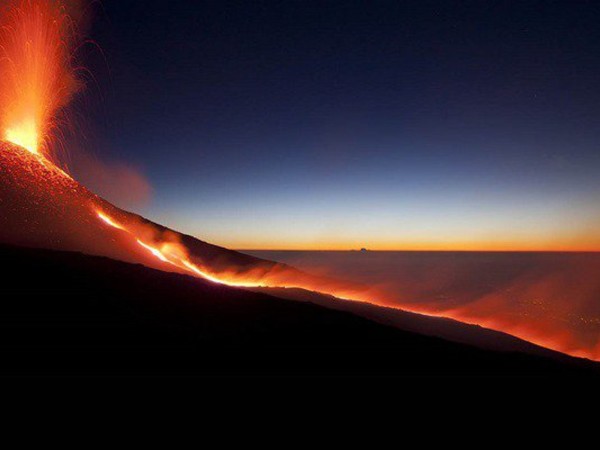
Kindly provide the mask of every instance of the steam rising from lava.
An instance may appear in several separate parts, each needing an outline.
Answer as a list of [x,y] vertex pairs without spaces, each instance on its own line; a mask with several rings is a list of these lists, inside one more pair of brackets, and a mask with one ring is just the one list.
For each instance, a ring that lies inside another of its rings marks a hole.
[[0,130],[4,139],[21,146],[33,153],[48,158],[51,140],[59,135],[56,130],[59,124],[62,110],[82,86],[82,82],[77,79],[73,59],[76,31],[67,7],[74,7],[72,2],[67,3],[57,0],[9,0],[0,12],[1,27],[0,35]]

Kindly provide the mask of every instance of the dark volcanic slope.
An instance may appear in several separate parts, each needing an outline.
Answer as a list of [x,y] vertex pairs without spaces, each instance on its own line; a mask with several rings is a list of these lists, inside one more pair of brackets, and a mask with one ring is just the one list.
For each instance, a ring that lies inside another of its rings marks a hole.
[[[277,286],[299,286],[324,292],[360,292],[364,287],[355,284],[310,276],[291,267],[222,248],[176,232],[148,221],[141,217],[116,208],[61,172],[43,164],[39,159],[20,147],[0,142],[0,243],[40,248],[75,251],[98,255],[168,271],[178,271],[173,266],[160,261],[137,243],[134,237],[102,222],[97,215],[98,208],[123,224],[139,231],[149,243],[160,241],[167,237],[183,245],[192,262],[217,273],[227,271],[243,277],[249,274],[256,279],[274,281]],[[336,305],[331,297],[311,296],[311,301],[322,301],[323,305],[350,309],[356,312],[405,329],[487,348],[524,351],[538,353],[539,349],[508,336],[470,325],[402,312],[402,320],[396,320],[400,316],[392,311],[358,305]],[[305,293],[295,291],[293,297],[305,300]],[[287,289],[285,296],[293,293]],[[274,283],[264,283],[270,287]],[[33,278],[30,282],[38,284]]]
[[569,363],[560,363],[540,357],[480,350],[379,325],[353,315],[308,304],[278,299],[267,295],[217,285],[183,275],[168,273],[103,258],[71,253],[0,246],[3,282],[0,286],[0,357],[5,375],[75,374],[216,375],[320,375],[347,376],[372,375],[445,375],[599,375],[591,365],[575,360]]
[[547,357],[560,361],[571,361],[574,357],[532,343],[503,332],[492,330],[446,318],[418,315],[398,309],[358,302],[342,302],[334,297],[304,290],[294,289],[268,288],[254,288],[254,292],[260,292],[281,298],[300,301],[304,301],[336,310],[349,312],[384,325],[387,325],[422,335],[435,336],[449,341],[473,345],[481,349],[524,353]]
[[267,271],[277,264],[220,247],[174,232],[131,213],[122,210],[99,197],[74,180],[49,165],[45,166],[37,157],[20,147],[0,141],[0,243],[64,250],[80,251],[171,270],[171,266],[163,265],[139,246],[129,237],[102,222],[95,213],[98,208],[127,225],[142,227],[146,225],[158,236],[167,231],[187,246],[199,262],[219,269],[223,267],[238,267],[242,269],[249,267],[260,267]]

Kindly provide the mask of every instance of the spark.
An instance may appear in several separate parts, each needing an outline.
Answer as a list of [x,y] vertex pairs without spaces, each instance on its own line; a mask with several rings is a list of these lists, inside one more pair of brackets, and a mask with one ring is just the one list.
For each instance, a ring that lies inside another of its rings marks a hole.
[[75,42],[74,33],[75,25],[70,17],[62,0],[8,0],[2,10],[0,33],[0,137],[26,149],[33,154],[49,158],[49,141],[59,138],[58,130],[60,123],[59,114],[82,85],[75,75],[75,69],[72,64],[72,55]]

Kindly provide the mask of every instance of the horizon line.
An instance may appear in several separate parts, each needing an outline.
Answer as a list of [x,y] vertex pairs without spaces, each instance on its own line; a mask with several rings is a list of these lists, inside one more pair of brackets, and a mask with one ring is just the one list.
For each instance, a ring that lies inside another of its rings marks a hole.
[[367,249],[364,250],[360,249],[263,249],[245,249],[235,248],[231,250],[242,252],[278,252],[276,251],[285,252],[356,252],[360,253],[377,252],[423,252],[454,253],[458,252],[467,253],[600,253],[600,250],[555,250],[511,249],[507,250],[491,249],[492,250],[484,249]]

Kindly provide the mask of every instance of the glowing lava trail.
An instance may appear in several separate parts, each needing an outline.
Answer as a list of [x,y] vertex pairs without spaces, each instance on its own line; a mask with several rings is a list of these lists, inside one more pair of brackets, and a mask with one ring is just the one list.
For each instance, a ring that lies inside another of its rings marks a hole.
[[144,248],[161,261],[167,263],[187,272],[191,272],[196,275],[215,283],[236,287],[261,287],[262,283],[257,283],[224,279],[211,274],[197,266],[197,265],[190,261],[181,246],[173,243],[163,242],[153,245],[145,242],[132,231],[120,224],[103,212],[97,211],[98,217],[104,222],[112,227],[130,234],[140,246]]
[[57,0],[12,0],[2,7],[0,18],[2,25],[0,29],[0,129],[3,139],[23,147],[35,154],[50,160],[49,143],[52,137],[56,139],[57,135],[56,130],[62,108],[67,105],[82,84],[75,75],[76,71],[72,63],[72,54],[75,42],[74,26],[66,9],[65,4]]

